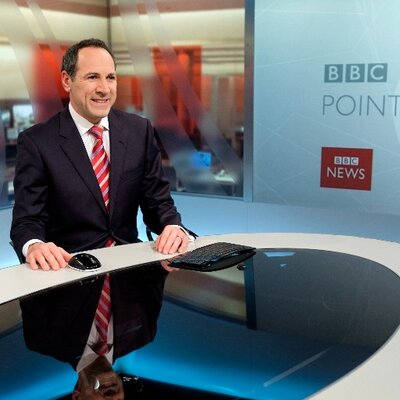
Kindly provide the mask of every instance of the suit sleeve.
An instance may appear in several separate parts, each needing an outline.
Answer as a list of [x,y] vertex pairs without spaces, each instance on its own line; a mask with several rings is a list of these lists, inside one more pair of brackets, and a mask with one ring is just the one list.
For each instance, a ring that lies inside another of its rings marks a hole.
[[154,131],[149,121],[147,124],[147,133],[146,154],[144,174],[141,191],[141,200],[140,205],[143,216],[144,222],[149,229],[155,233],[160,234],[166,225],[182,225],[180,215],[177,211],[170,193],[169,183],[163,173],[160,151],[155,139]]
[[11,229],[11,238],[14,247],[20,259],[23,259],[22,252],[22,247],[29,239],[38,239],[46,242],[45,226],[48,220],[48,212],[46,207],[48,190],[46,174],[45,169],[40,154],[36,145],[27,134],[21,134],[18,140],[18,149],[14,182],[15,203],[13,209],[13,219]]

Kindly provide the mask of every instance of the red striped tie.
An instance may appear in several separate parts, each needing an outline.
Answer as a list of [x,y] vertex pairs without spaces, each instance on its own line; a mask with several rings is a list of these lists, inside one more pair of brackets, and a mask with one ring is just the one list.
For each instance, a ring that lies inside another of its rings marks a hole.
[[111,300],[110,283],[109,274],[106,274],[95,316],[95,320],[94,321],[99,335],[99,339],[94,348],[95,352],[100,355],[105,355],[109,349],[107,340],[108,334],[108,329],[111,316]]
[[93,147],[91,160],[94,171],[105,203],[107,210],[109,207],[109,174],[110,166],[107,154],[106,154],[103,143],[103,133],[104,129],[100,126],[93,126],[89,132],[97,139]]
[[[109,208],[109,172],[110,166],[107,154],[106,154],[103,143],[103,135],[104,129],[100,126],[93,126],[89,131],[96,139],[92,152],[91,162],[107,209]],[[106,274],[101,294],[95,315],[95,325],[99,335],[99,339],[94,348],[95,352],[100,355],[103,355],[107,353],[109,349],[107,341],[108,332],[108,328],[111,316],[111,303],[110,280],[109,274]],[[106,247],[110,247],[116,243],[112,240],[110,240],[106,243]]]

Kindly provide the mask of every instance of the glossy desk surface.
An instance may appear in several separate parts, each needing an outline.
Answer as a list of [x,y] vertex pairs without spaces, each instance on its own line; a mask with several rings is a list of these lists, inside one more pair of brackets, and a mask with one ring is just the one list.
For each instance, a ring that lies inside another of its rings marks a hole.
[[[311,346],[301,362],[294,356],[293,365],[263,383],[264,389],[296,370],[320,361],[335,345],[340,344],[356,350],[367,350],[359,357],[360,363],[309,397],[313,399],[340,399],[344,398],[381,399],[396,399],[400,397],[400,390],[397,376],[400,363],[400,336],[398,329],[400,318],[400,244],[370,239],[344,236],[308,234],[278,234],[252,233],[209,236],[199,238],[190,245],[190,250],[219,240],[253,246],[260,251],[247,263],[244,272],[234,268],[213,275],[207,275],[207,291],[213,291],[210,279],[216,280],[215,292],[219,291],[230,280],[240,288],[242,276],[244,280],[243,304],[234,307],[238,321],[242,317],[247,329],[260,331],[275,335],[301,338],[305,346]],[[56,272],[32,271],[25,264],[0,270],[0,304],[49,288],[82,279],[83,273],[68,269]],[[102,273],[165,259],[166,257],[153,251],[152,243],[141,243],[91,251],[102,263]],[[169,288],[173,296],[177,281],[185,276],[192,281],[191,272],[182,271],[170,275],[167,282],[167,294]],[[196,296],[205,296],[200,292],[192,291],[179,297],[181,302],[196,303]],[[225,294],[215,293],[217,308],[223,308]],[[253,398],[271,398],[258,394]],[[213,314],[212,308],[207,305],[209,314]]]

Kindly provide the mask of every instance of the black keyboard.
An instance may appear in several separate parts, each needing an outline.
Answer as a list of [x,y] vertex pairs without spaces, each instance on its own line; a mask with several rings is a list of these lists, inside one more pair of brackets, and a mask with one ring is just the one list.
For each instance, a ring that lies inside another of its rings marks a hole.
[[255,248],[253,247],[225,242],[219,242],[203,246],[188,252],[169,261],[171,267],[203,271],[213,271],[230,267],[235,265],[249,258],[255,254]]

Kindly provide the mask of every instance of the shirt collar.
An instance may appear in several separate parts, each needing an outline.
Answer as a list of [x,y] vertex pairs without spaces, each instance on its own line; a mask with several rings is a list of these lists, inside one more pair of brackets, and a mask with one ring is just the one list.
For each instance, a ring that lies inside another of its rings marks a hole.
[[[94,124],[84,118],[76,112],[71,103],[69,103],[68,107],[72,118],[81,136],[88,132],[88,131],[93,125]],[[98,125],[101,125],[105,130],[109,130],[109,123],[108,116],[104,117],[103,117]]]

